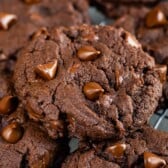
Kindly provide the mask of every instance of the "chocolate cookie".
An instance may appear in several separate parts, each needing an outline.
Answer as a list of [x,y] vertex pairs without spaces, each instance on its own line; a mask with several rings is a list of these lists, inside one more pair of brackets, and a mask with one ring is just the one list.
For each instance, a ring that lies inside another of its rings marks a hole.
[[[145,51],[149,52],[150,55],[154,57],[157,63],[166,64],[168,57],[168,50],[167,52],[168,44],[168,28],[167,24],[168,10],[168,2],[163,2],[148,11],[145,11],[137,10],[135,18],[133,15],[126,15],[122,17],[114,23],[114,26],[118,27],[122,27],[136,36],[142,45]],[[137,14],[140,13],[142,14]]]
[[[158,1],[160,0],[108,0],[109,3],[129,3],[127,4],[136,3],[148,3],[146,4],[153,3]],[[105,2],[101,0],[100,0],[96,0],[98,1]]]
[[[153,8],[146,11],[142,11],[137,9],[136,13],[134,15],[130,14],[124,16],[118,19],[114,24],[114,26],[118,27],[122,27],[128,31],[134,34],[142,44],[144,50],[148,52],[150,55],[154,57],[157,63],[162,64],[168,64],[168,35],[168,27],[167,23],[168,11],[168,2],[162,2]],[[164,97],[165,98],[162,98],[168,100],[167,87],[167,83],[164,87],[163,94],[164,92]],[[162,105],[164,109],[166,105],[166,104],[163,99]],[[164,70],[165,69],[167,68],[163,66]]]
[[130,34],[122,29],[118,29],[108,26],[88,26],[84,25],[75,27],[54,29],[50,32],[47,40],[44,35],[36,39],[22,52],[17,63],[14,76],[15,88],[21,100],[27,109],[30,118],[42,122],[44,126],[52,137],[57,137],[62,131],[62,119],[66,118],[68,125],[70,136],[76,136],[81,138],[85,138],[89,137],[95,139],[117,138],[127,133],[127,130],[138,128],[148,121],[149,118],[153,113],[158,103],[162,90],[162,80],[165,75],[161,68],[155,65],[153,58],[146,54],[142,49],[138,41]]
[[[60,143],[54,141],[49,138],[44,132],[40,126],[40,123],[34,123],[28,120],[28,117],[26,112],[21,104],[20,105],[18,99],[15,95],[11,82],[6,79],[6,75],[0,75],[0,80],[1,84],[0,91],[0,149],[1,147],[0,156],[0,167],[12,167],[16,168],[25,167],[33,167],[31,168],[40,167],[47,168],[54,165],[56,161],[58,166],[59,162],[64,158],[67,153],[68,149],[67,145]],[[61,150],[65,150],[64,151],[61,156],[58,156],[58,151],[60,155]],[[65,146],[62,147],[62,144]]]
[[164,167],[168,166],[168,133],[164,132],[157,131],[152,128],[145,126],[145,127],[130,135],[128,137],[117,142],[115,141],[104,142],[97,144],[92,145],[92,147],[84,149],[80,149],[76,152],[68,157],[65,162],[62,166],[62,168],[71,168],[75,167],[86,168],[94,168],[101,167],[112,168],[110,167],[119,168],[124,168],[128,167],[135,168],[157,168]]
[[[115,18],[121,16],[123,16],[125,14],[134,14],[136,10],[143,11],[149,9],[147,8],[153,6],[160,0],[114,0],[90,0],[91,5],[98,7],[104,14],[111,18]],[[140,11],[139,15],[141,13]],[[136,16],[135,14],[134,16]]]
[[[32,122],[27,119],[26,114],[23,108],[24,107],[19,106],[13,113],[9,115],[3,115],[3,116],[0,123],[0,128],[1,132],[0,137],[0,167],[11,167],[16,168],[25,167],[23,168],[29,167],[33,168],[40,167],[47,168],[52,167],[55,163],[60,164],[59,161],[63,159],[67,153],[68,148],[64,145],[63,147],[63,143],[52,140],[46,135],[42,129],[40,129],[38,124]],[[64,154],[60,151],[64,150]]]
[[44,31],[44,27],[63,26],[67,26],[80,24],[89,22],[87,12],[88,6],[86,1],[80,0],[35,0],[0,0],[0,38],[1,36],[0,43],[0,62],[6,60],[10,57],[13,61],[16,59],[16,55],[21,48],[25,45],[27,41],[31,39],[34,33],[40,28]]

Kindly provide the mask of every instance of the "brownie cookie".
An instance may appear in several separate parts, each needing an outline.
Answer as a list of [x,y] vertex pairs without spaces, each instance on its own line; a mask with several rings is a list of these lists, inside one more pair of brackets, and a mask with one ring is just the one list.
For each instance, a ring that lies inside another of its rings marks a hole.
[[[168,15],[168,2],[162,2],[156,6],[152,9],[145,11],[137,10],[135,15],[130,14],[122,17],[117,20],[114,24],[114,26],[118,27],[122,27],[136,36],[141,43],[143,47],[143,49],[149,53],[149,54],[155,58],[156,62],[160,64],[164,64],[168,65],[168,19],[167,21]],[[166,102],[168,100],[168,96],[167,92],[168,88],[166,83],[163,90],[164,95],[164,99],[166,98]],[[164,109],[166,105],[166,104],[163,100],[162,105]]]
[[64,152],[67,153],[64,147],[61,146],[62,144],[52,140],[45,134],[43,130],[39,128],[39,125],[28,120],[26,116],[26,114],[22,107],[18,107],[18,109],[11,114],[9,115],[3,115],[3,118],[1,119],[0,128],[1,132],[0,137],[0,167],[9,167],[18,168],[22,167],[26,168],[29,167],[34,168],[39,167],[48,168],[53,166],[55,161],[61,157],[65,157],[64,156],[59,156],[61,150],[64,148]]
[[[129,3],[127,4],[136,3],[147,3],[145,4],[153,3],[158,1],[160,0],[107,0],[108,3]],[[101,0],[97,0],[97,1],[102,3],[105,1]]]
[[148,121],[149,118],[153,113],[161,96],[162,88],[162,81],[166,73],[162,71],[162,67],[156,66],[152,57],[143,52],[141,46],[133,36],[122,29],[118,29],[108,26],[90,26],[85,25],[68,28],[63,28],[53,29],[49,34],[47,40],[44,35],[40,36],[33,41],[21,54],[17,63],[14,76],[15,86],[16,91],[27,109],[30,118],[42,122],[45,128],[47,129],[50,136],[55,137],[62,134],[63,125],[62,124],[62,119],[67,119],[70,136],[75,136],[83,138],[89,137],[95,139],[117,138],[127,133],[127,130],[138,128]]
[[[155,4],[158,0],[146,0],[148,1],[142,0],[120,0],[122,1],[115,0],[117,1],[109,0],[90,0],[91,5],[98,7],[104,14],[111,18],[116,18],[125,14],[134,14],[136,11],[137,10],[141,11],[148,10],[148,8],[154,6]],[[139,15],[141,13],[140,11]]]
[[113,141],[103,142],[99,144],[92,144],[91,147],[86,147],[82,149],[78,149],[78,151],[71,155],[67,157],[66,161],[62,166],[62,168],[71,168],[75,167],[86,168],[95,168],[100,167],[100,168],[104,167],[109,168],[113,167],[116,168],[124,168],[128,167],[135,168],[159,168],[168,166],[168,134],[165,132],[161,132],[147,126],[133,133],[124,139],[117,142]]
[[89,21],[87,13],[88,6],[86,1],[80,0],[35,0],[0,0],[0,38],[1,36],[0,43],[0,62],[6,60],[10,57],[11,61],[15,61],[18,51],[25,45],[27,41],[31,39],[34,32],[36,32],[39,28],[44,27],[63,26],[78,25],[76,24],[88,23]]
[[[118,27],[122,27],[136,36],[142,45],[145,51],[149,52],[149,54],[155,58],[156,62],[162,64],[166,64],[166,62],[168,58],[168,30],[168,19],[167,21],[168,15],[168,2],[162,2],[153,8],[147,11],[145,11],[137,10],[136,15],[136,17],[132,15],[126,15],[117,20],[114,24],[114,26]],[[142,14],[137,14],[140,13]]]

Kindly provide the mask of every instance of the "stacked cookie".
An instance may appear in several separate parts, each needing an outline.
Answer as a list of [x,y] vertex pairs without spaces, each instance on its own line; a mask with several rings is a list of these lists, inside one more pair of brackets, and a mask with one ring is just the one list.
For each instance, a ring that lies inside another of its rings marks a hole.
[[0,90],[0,96],[1,132],[0,147],[1,145],[0,156],[0,168],[14,168],[27,167],[36,168],[59,167],[63,159],[68,152],[68,143],[66,138],[61,140],[52,139],[48,136],[43,128],[41,128],[41,123],[37,123],[29,119],[25,106],[16,91],[14,87],[15,80],[12,80],[15,64],[23,47],[28,45],[29,41],[33,40],[37,36],[41,34],[46,34],[48,28],[60,26],[65,26],[76,25],[89,22],[89,19],[87,15],[88,4],[80,0],[63,0],[59,1],[53,0],[1,0],[0,3],[0,76],[1,85]]
[[[15,168],[23,167],[40,168],[56,167],[69,168],[80,167],[78,168],[113,167],[157,168],[164,167],[168,164],[168,134],[155,130],[148,125],[148,121],[159,105],[159,101],[162,96],[163,85],[166,79],[167,67],[163,65],[156,64],[154,58],[149,55],[144,48],[144,43],[138,40],[130,33],[122,28],[115,28],[114,26],[84,25],[82,23],[89,23],[89,16],[87,15],[88,5],[86,1],[78,0],[27,0],[23,1],[15,0],[11,2],[7,0],[2,0],[0,3],[0,35],[4,41],[0,40],[0,79],[2,87],[0,89],[1,136],[0,143],[1,147],[0,156],[0,167]],[[73,153],[69,153],[68,141],[74,137],[79,139],[79,148]],[[120,19],[114,25],[117,27],[126,20]],[[148,2],[144,1],[144,5],[154,4],[153,1]],[[109,3],[113,5],[123,3],[118,1]],[[124,2],[124,6],[128,6],[127,2]],[[133,2],[132,4],[140,4],[137,2]],[[9,3],[14,5],[9,6]]]

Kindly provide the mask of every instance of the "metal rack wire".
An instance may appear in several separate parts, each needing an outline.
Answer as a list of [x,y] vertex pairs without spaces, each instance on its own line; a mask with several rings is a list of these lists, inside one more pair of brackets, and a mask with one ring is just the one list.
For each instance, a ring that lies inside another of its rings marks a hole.
[[156,129],[162,130],[164,131],[168,131],[168,109],[164,110],[160,110],[155,113],[151,118],[150,120],[150,124]]

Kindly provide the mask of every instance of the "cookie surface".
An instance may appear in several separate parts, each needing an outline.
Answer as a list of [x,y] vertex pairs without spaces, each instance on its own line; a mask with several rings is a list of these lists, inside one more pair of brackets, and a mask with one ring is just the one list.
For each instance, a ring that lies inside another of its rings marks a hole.
[[1,120],[1,127],[0,148],[1,148],[0,155],[0,166],[3,167],[13,167],[17,168],[24,167],[35,167],[40,166],[46,168],[47,168],[53,165],[55,160],[54,160],[58,153],[61,147],[58,143],[52,140],[40,129],[38,125],[32,122],[30,122],[26,121],[24,114],[24,112],[21,108],[17,108],[19,109],[9,116],[3,117]]
[[39,28],[44,27],[63,26],[67,26],[80,24],[88,22],[88,18],[87,11],[88,7],[86,1],[78,0],[61,0],[63,1],[55,0],[33,0],[29,1],[25,0],[12,0],[14,1],[6,0],[0,0],[0,38],[1,36],[0,45],[0,61],[3,60],[8,59],[9,57],[13,59],[21,48],[25,45],[28,40],[30,40],[34,32],[36,32]]
[[143,10],[147,10],[149,6],[150,7],[152,6],[158,1],[154,0],[149,1],[141,0],[131,0],[133,1],[127,0],[120,1],[104,0],[92,0],[90,1],[92,5],[98,7],[98,9],[104,13],[106,15],[111,18],[116,18],[125,14],[134,14],[136,10],[143,11]]
[[[0,146],[1,150],[0,153],[0,167],[12,167],[16,168],[25,167],[42,167],[47,168],[53,166],[55,163],[60,164],[60,163],[68,152],[68,147],[62,142],[58,142],[51,140],[45,132],[40,126],[40,123],[34,123],[29,120],[26,112],[23,106],[19,102],[17,97],[14,91],[11,81],[7,79],[7,74],[1,74],[0,77],[1,86],[0,89]],[[60,157],[58,154],[59,151]],[[62,149],[64,152],[63,154]]]
[[137,168],[160,167],[168,165],[168,148],[167,150],[168,144],[167,142],[168,138],[168,133],[164,132],[157,131],[147,126],[143,128],[136,132],[132,133],[124,139],[117,142],[115,141],[103,142],[99,144],[93,144],[93,147],[89,147],[80,149],[76,152],[67,157],[66,161],[62,166],[62,168],[74,168],[72,167],[90,168],[103,167],[110,168],[112,167],[117,168],[121,168],[130,167]]
[[[145,11],[137,10],[135,18],[133,15],[126,15],[117,20],[114,24],[114,25],[118,27],[122,27],[136,36],[142,45],[145,51],[146,50],[152,56],[155,58],[156,62],[162,64],[166,64],[168,57],[167,51],[168,41],[168,28],[167,24],[168,10],[168,2],[163,2],[152,8],[150,9]],[[162,17],[159,20],[158,16]],[[141,13],[140,15],[138,14]]]
[[42,36],[32,42],[22,53],[17,63],[14,76],[15,88],[21,100],[27,108],[30,118],[42,122],[44,126],[52,137],[56,137],[60,134],[62,126],[61,120],[66,118],[68,125],[70,136],[75,136],[83,138],[89,137],[96,139],[117,138],[126,134],[128,129],[135,129],[146,123],[158,104],[158,101],[161,95],[162,86],[153,58],[143,52],[141,46],[133,36],[121,29],[116,29],[109,26],[88,26],[83,26],[68,28],[53,29],[50,33],[50,37],[46,39]]

